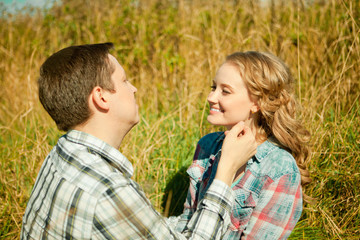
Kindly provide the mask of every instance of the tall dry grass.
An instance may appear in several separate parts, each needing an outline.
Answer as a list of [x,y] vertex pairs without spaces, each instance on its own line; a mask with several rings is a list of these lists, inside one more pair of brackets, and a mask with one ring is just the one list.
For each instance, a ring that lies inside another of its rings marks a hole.
[[290,67],[297,80],[296,92],[302,107],[301,116],[312,135],[313,154],[310,168],[313,179],[306,192],[318,201],[314,204],[305,206],[302,218],[291,235],[291,239],[358,239],[360,220],[360,138],[359,132],[360,22],[359,1],[281,1],[269,1],[267,7],[259,1],[236,0],[232,1],[179,0],[167,1],[154,0],[142,1],[81,0],[75,1],[63,0],[61,4],[44,11],[30,9],[13,15],[2,10],[0,21],[0,202],[0,238],[17,239],[21,226],[21,219],[40,165],[61,134],[38,102],[36,81],[40,65],[49,55],[68,45],[113,41],[116,47],[113,53],[124,67],[130,79],[138,89],[137,96],[142,117],[140,122],[126,138],[120,150],[132,161],[135,168],[135,180],[141,183],[156,208],[161,211],[162,199],[167,182],[180,169],[190,164],[196,141],[203,135],[215,129],[205,121],[207,110],[206,99],[211,81],[218,67],[227,55],[235,51],[256,50],[272,52],[282,58]]

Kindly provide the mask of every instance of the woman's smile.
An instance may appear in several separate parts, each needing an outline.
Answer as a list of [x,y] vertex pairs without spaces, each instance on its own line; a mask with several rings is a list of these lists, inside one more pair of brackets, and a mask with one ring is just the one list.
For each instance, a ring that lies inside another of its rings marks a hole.
[[248,92],[248,90],[243,80],[235,66],[231,64],[226,63],[221,66],[217,72],[211,88],[212,89],[207,99],[210,106],[210,111],[207,119],[211,124],[230,128],[241,121],[248,122],[251,110],[255,112],[258,108],[256,102],[252,100]]

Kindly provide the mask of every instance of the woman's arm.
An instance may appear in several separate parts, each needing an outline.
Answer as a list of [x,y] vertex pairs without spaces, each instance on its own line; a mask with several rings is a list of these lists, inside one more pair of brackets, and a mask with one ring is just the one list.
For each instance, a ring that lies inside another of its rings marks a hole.
[[285,239],[288,237],[295,226],[301,215],[302,209],[302,201],[301,178],[299,173],[294,173],[290,174],[287,174],[272,182],[261,191],[258,202],[250,218],[248,225],[242,234],[241,239],[265,239],[269,240],[274,239]]

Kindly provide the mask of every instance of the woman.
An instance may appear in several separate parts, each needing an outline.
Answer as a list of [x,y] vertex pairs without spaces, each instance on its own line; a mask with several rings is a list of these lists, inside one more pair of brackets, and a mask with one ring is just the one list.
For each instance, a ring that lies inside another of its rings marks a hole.
[[[309,155],[308,139],[310,135],[296,119],[295,100],[292,94],[293,78],[288,67],[278,58],[270,54],[250,51],[252,52],[237,52],[228,56],[225,62],[218,71],[211,87],[211,91],[207,99],[210,106],[210,112],[207,119],[211,124],[223,126],[230,130],[237,122],[244,121],[246,126],[250,128],[258,145],[256,154],[242,167],[237,172],[232,185],[236,198],[231,218],[232,222],[223,239],[282,239],[288,237],[299,219],[302,211],[303,195],[301,186],[311,181],[306,166]],[[181,231],[186,231],[186,226],[198,203],[203,197],[215,176],[225,134],[221,131],[205,135],[198,143],[193,163],[187,171],[190,176],[191,181],[184,211],[176,228]]]

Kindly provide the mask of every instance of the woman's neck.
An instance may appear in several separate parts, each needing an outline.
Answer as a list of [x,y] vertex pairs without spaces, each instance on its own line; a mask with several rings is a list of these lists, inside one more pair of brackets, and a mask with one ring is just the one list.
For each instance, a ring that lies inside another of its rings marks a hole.
[[[246,121],[245,122],[245,126],[249,127],[250,128],[252,133],[254,136],[258,146],[260,145],[267,140],[267,136],[264,132],[260,131],[259,127],[256,126],[253,120],[254,119],[250,119]],[[228,125],[227,130],[232,130],[230,129],[234,126],[229,127]]]

